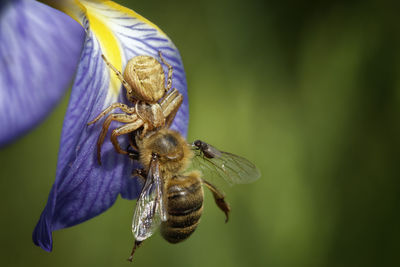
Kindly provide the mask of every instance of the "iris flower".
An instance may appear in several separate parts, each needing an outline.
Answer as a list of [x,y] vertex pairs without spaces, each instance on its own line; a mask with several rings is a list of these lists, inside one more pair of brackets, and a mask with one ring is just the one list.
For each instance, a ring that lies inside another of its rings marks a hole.
[[[184,101],[171,127],[186,136],[188,117],[188,109],[185,74],[179,52],[169,38],[155,25],[131,10],[110,1],[83,1],[73,0],[43,1],[53,7],[31,0],[3,1],[0,7],[0,146],[10,142],[39,123],[59,101],[68,87],[71,78],[75,75],[68,107],[64,120],[60,144],[55,182],[50,192],[47,203],[33,232],[33,242],[48,252],[52,250],[52,231],[79,224],[107,210],[115,201],[119,193],[124,198],[133,199],[138,196],[140,185],[131,176],[132,171],[139,166],[125,155],[117,154],[108,138],[103,146],[102,165],[97,164],[96,153],[96,142],[102,126],[101,122],[87,127],[87,123],[97,116],[103,109],[116,102],[127,103],[124,90],[116,76],[106,65],[101,57],[102,53],[117,69],[122,70],[129,59],[138,55],[149,55],[159,60],[158,55],[159,50],[167,62],[173,66],[172,85],[184,95]],[[120,136],[120,144],[127,145],[126,137]],[[114,128],[119,125],[115,123],[110,126]]]

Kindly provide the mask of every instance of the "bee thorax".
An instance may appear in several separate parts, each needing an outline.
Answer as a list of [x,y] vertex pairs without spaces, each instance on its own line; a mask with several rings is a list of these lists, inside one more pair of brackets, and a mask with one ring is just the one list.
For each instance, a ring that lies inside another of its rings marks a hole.
[[141,152],[140,159],[143,166],[149,166],[152,155],[156,154],[160,163],[160,171],[171,173],[171,175],[176,175],[174,174],[185,170],[188,162],[192,157],[192,152],[183,137],[178,133],[174,131],[167,129],[163,129],[158,131],[148,138],[144,139],[141,143],[138,144]]

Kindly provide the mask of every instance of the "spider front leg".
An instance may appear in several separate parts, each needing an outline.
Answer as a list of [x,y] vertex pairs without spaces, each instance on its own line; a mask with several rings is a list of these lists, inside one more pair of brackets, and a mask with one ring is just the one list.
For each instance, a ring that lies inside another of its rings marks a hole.
[[138,120],[138,116],[135,114],[130,115],[122,114],[112,114],[108,116],[103,124],[101,133],[100,134],[97,143],[97,157],[99,165],[101,165],[101,147],[107,134],[110,125],[112,121],[125,122],[125,123],[134,122]]
[[125,88],[127,90],[128,94],[132,94],[132,88],[124,78],[121,72],[110,63],[103,54],[101,55],[103,59],[109,68],[114,71],[114,72]]
[[150,126],[149,128],[149,123],[147,122],[146,121],[143,125],[143,129],[139,136],[141,140],[142,139],[146,136],[146,135],[149,130]]
[[122,150],[119,145],[117,138],[119,136],[125,134],[127,134],[136,130],[142,126],[143,126],[144,122],[140,119],[137,119],[137,120],[122,126],[112,131],[111,138],[111,142],[113,143],[114,147],[118,153],[125,154],[129,154],[128,151]]
[[135,113],[135,108],[133,107],[129,107],[125,104],[119,103],[114,103],[105,109],[94,119],[88,123],[86,124],[89,125],[93,124],[96,122],[106,115],[108,113],[114,109],[118,108],[122,110],[124,112],[128,114],[132,114]]
[[166,92],[170,90],[172,86],[172,79],[173,67],[165,61],[162,55],[161,51],[159,51],[159,56],[161,60],[168,68],[167,85],[167,87],[165,89]]
[[171,92],[167,94],[161,102],[160,105],[163,112],[164,116],[166,119],[166,127],[168,127],[169,128],[173,121],[183,101],[183,95],[179,93],[179,92],[175,87]]

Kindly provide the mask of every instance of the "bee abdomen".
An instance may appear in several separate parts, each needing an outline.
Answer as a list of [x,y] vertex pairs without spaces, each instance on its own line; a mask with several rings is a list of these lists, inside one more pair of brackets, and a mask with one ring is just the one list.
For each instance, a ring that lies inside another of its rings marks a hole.
[[194,232],[199,222],[203,208],[203,190],[200,183],[197,179],[190,184],[186,183],[176,184],[173,181],[168,190],[168,220],[161,225],[161,234],[169,243],[177,243],[186,239]]

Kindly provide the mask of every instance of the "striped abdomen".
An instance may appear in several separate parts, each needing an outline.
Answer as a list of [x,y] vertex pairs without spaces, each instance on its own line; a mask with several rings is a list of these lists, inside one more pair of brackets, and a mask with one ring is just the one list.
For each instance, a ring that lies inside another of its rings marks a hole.
[[203,192],[202,185],[198,173],[194,172],[186,176],[178,177],[170,179],[167,183],[166,189],[168,198],[167,200],[168,220],[161,225],[161,233],[165,240],[171,243],[177,243],[184,240],[192,234],[198,225],[203,209]]

